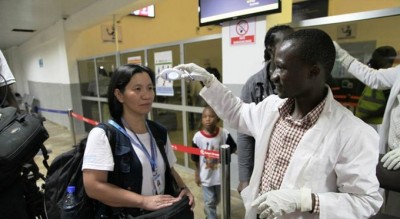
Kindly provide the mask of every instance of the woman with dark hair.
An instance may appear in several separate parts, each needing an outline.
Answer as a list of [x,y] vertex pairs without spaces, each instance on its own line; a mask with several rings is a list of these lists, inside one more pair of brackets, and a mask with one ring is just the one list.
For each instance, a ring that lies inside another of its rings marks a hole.
[[[144,211],[154,211],[169,206],[178,201],[184,196],[188,196],[190,206],[194,209],[194,197],[173,167],[176,162],[176,158],[172,149],[170,141],[165,128],[158,124],[146,119],[147,114],[151,111],[155,93],[155,74],[151,69],[138,65],[129,64],[120,66],[113,74],[108,89],[108,100],[110,113],[112,118],[109,123],[115,127],[116,151],[112,151],[106,132],[100,127],[93,128],[89,133],[82,167],[85,190],[89,197],[101,202],[96,212],[96,216],[106,215],[110,218],[115,218],[115,208],[121,209],[129,215],[138,216]],[[182,190],[176,198],[168,191],[172,180],[168,180],[171,175],[175,178],[178,185]],[[160,149],[158,136],[165,131],[166,143]],[[123,147],[128,148],[124,157]],[[122,182],[122,186],[113,182]]]

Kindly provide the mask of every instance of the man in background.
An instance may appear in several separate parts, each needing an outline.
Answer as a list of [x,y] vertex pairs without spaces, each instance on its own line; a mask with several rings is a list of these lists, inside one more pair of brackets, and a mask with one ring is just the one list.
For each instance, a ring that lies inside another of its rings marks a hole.
[[[390,89],[382,90],[373,89],[370,87],[366,86],[363,91],[358,103],[355,115],[378,130],[378,125],[382,123],[382,121],[388,98],[390,93]],[[394,61],[397,54],[396,50],[391,46],[383,46],[374,50],[372,56],[367,65],[372,68],[377,69],[384,69],[392,67]]]
[[16,108],[19,112],[19,107],[11,87],[11,85],[15,83],[16,81],[1,50],[0,52],[0,107],[12,106]]

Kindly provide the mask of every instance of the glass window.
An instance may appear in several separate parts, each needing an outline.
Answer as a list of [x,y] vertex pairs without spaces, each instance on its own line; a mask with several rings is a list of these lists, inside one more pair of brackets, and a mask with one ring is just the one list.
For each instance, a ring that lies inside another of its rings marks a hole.
[[108,56],[104,57],[96,58],[96,70],[97,74],[95,79],[90,82],[89,85],[88,89],[91,96],[102,97],[106,97],[107,95],[108,85],[110,81],[110,77],[114,71],[116,67],[116,62],[115,55],[111,55],[113,56]]
[[[86,100],[82,100],[82,102],[83,116],[87,118],[91,119],[95,121],[100,121],[100,113],[99,106],[97,101]],[[87,132],[89,132],[93,127],[94,126],[90,124],[85,122],[84,125],[86,133]]]
[[[192,141],[195,133],[201,129],[201,113],[193,113],[189,112],[188,114],[187,112],[188,124],[188,133],[187,131],[188,146],[191,147],[192,145]],[[189,154],[189,167],[193,169],[195,169],[195,164],[191,159]]]
[[[222,82],[222,42],[220,38],[219,39],[215,39],[203,41],[184,44],[184,63],[195,63],[207,69],[211,73],[212,73]],[[185,104],[192,106],[203,106],[206,104],[202,98],[198,95],[203,86],[200,82],[192,82],[186,83],[187,97],[186,96],[187,103]]]
[[111,119],[110,113],[109,110],[109,106],[107,102],[102,102],[100,103],[101,105],[101,113],[102,117],[100,118],[102,118],[101,122],[106,122]]
[[[167,128],[170,139],[172,144],[183,145],[184,145],[183,135],[182,120],[182,112],[178,111],[162,109],[153,108],[152,113],[152,119]],[[185,153],[179,151],[175,151],[175,154],[180,165],[185,165]]]
[[80,84],[81,94],[83,96],[89,96],[89,84],[90,82],[95,80],[95,68],[94,59],[90,59],[88,60],[78,61],[78,68]]

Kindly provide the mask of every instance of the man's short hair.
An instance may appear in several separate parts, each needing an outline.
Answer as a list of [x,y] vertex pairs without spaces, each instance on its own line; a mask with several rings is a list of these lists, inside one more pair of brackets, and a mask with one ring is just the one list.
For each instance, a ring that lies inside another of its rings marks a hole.
[[291,33],[292,32],[295,30],[291,27],[287,25],[277,25],[272,27],[267,31],[267,32],[264,39],[264,44],[265,48],[264,53],[264,59],[265,61],[269,61],[271,58],[270,53],[269,55],[267,47],[271,45],[274,43],[274,39],[273,34],[279,32],[283,32],[287,31]]
[[322,65],[322,67],[326,74],[326,80],[330,78],[330,74],[333,68],[335,60],[336,53],[334,45],[332,40],[328,34],[321,30],[317,29],[302,29],[295,32],[286,37],[285,41],[288,40],[296,40],[297,51],[300,55],[301,59],[308,64],[313,65],[318,64]]
[[370,60],[368,63],[369,66],[376,69],[391,67],[392,66],[397,55],[397,53],[395,49],[391,46],[382,46],[380,47],[379,47],[374,51]]

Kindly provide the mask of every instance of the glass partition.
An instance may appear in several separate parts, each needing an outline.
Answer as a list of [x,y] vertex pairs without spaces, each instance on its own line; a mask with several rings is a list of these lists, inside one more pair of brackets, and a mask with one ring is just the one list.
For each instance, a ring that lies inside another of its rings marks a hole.
[[96,58],[96,72],[97,72],[95,80],[91,81],[89,85],[89,92],[91,96],[102,97],[106,97],[107,95],[108,85],[110,81],[110,78],[116,67],[116,58],[115,54],[110,56]]
[[[99,105],[97,101],[86,100],[82,100],[82,106],[84,118],[85,117],[95,121],[100,121],[100,112]],[[85,131],[88,132],[93,128],[93,125],[92,125],[88,123],[84,123]]]
[[95,64],[93,59],[89,59],[89,60],[78,61],[78,68],[80,85],[81,95],[84,96],[89,96],[89,84],[90,82],[95,80],[95,75],[96,73],[95,68]]
[[[161,109],[153,108],[152,113],[152,120],[153,120],[159,123],[165,127],[168,131],[169,136],[172,144],[184,145],[183,135],[182,112],[173,110]],[[175,151],[175,155],[176,155],[178,160],[178,164],[183,165],[185,165],[185,158],[186,154],[178,151]]]
[[[217,78],[222,81],[222,39],[213,39],[211,40],[207,40],[205,41],[188,43],[184,44],[184,63],[195,63],[207,69],[210,73],[214,73]],[[193,81],[195,82],[186,82],[186,94],[187,105],[192,106],[203,106],[207,103],[198,95],[203,86],[200,82]]]

